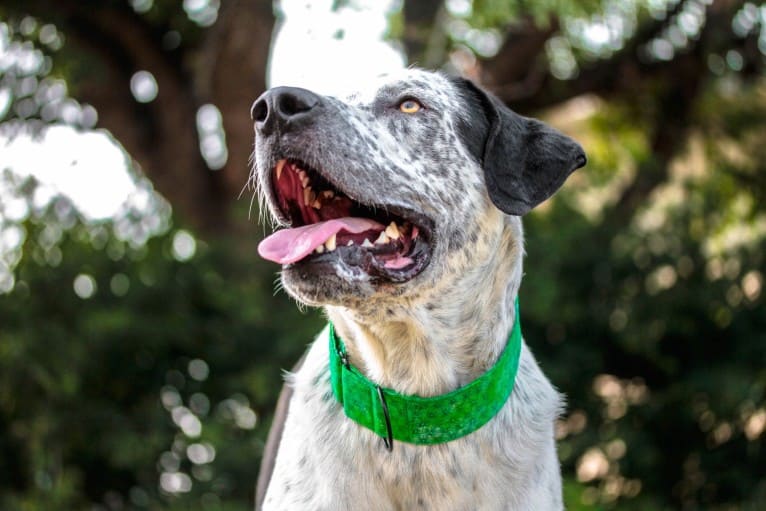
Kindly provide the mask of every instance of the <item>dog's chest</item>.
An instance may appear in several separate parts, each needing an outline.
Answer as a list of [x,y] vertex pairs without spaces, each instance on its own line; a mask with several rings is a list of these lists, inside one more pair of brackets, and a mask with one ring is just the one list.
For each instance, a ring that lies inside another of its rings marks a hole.
[[423,447],[395,441],[392,453],[386,450],[380,437],[347,419],[331,393],[326,366],[322,364],[315,345],[295,381],[295,390],[274,474],[263,509],[309,509],[385,511],[402,510],[505,510],[528,509],[529,502],[540,502],[538,509],[561,509],[557,462],[549,425],[537,432],[533,423],[522,424],[524,418],[507,408],[484,428],[469,436],[444,444]]
[[[499,505],[497,489],[507,484],[509,475],[504,467],[508,463],[474,441],[457,441],[435,446],[416,446],[396,441],[392,452],[386,451],[381,438],[345,419],[343,412],[332,403],[318,414],[309,407],[300,409],[294,417],[295,429],[303,430],[303,426],[312,423],[317,427],[312,431],[316,438],[295,442],[283,455],[284,471],[278,469],[269,492],[281,504],[273,509],[364,509],[368,511],[431,510],[508,509]],[[292,439],[301,437],[286,428],[284,437]]]

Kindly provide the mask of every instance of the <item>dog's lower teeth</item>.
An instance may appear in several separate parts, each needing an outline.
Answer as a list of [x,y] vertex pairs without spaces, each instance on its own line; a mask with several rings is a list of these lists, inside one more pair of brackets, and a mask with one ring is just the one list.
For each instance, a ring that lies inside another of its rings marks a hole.
[[325,246],[327,250],[328,251],[332,251],[336,249],[336,234],[334,234],[325,242]]
[[373,247],[373,244],[368,240],[370,239],[365,239],[362,244],[362,247],[369,248]]
[[354,245],[354,241],[353,240],[349,240],[346,245],[346,246],[350,246]]
[[324,245],[320,245],[315,248],[315,252],[320,254],[324,252]]

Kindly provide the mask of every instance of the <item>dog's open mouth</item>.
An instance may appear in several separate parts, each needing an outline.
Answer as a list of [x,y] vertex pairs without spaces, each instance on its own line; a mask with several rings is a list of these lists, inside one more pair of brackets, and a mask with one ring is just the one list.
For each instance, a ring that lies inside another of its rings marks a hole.
[[334,186],[317,171],[298,161],[281,159],[272,170],[272,188],[279,210],[293,227],[278,231],[262,241],[258,248],[259,254],[266,259],[285,265],[342,262],[347,266],[359,268],[372,277],[397,282],[410,280],[425,268],[430,258],[430,244],[431,228],[430,221],[416,213],[382,205],[366,205],[356,201]]

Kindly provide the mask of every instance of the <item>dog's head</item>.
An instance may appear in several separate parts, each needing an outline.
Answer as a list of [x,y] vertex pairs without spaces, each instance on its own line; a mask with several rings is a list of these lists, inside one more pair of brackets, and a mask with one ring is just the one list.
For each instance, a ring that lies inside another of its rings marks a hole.
[[419,70],[407,70],[403,76],[390,78],[368,91],[343,100],[296,88],[278,87],[265,92],[251,107],[256,132],[254,174],[261,195],[281,230],[263,241],[258,250],[266,258],[283,264],[282,280],[287,291],[299,300],[312,305],[333,304],[355,308],[362,303],[414,295],[437,282],[448,272],[464,271],[467,265],[481,266],[482,254],[466,258],[474,244],[483,238],[485,250],[492,245],[481,234],[503,224],[504,215],[521,216],[553,194],[573,171],[585,164],[585,156],[579,144],[541,122],[515,114],[496,99],[468,81]]

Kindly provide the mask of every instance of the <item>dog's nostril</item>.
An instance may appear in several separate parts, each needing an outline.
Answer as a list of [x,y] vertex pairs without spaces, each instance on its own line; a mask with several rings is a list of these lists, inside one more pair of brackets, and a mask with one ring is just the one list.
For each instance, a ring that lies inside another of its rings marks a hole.
[[252,105],[250,113],[251,115],[251,119],[256,122],[264,122],[268,115],[268,107],[267,103],[264,98],[259,99]]
[[311,110],[317,103],[316,97],[312,95],[299,95],[291,93],[284,93],[279,96],[277,107],[280,113],[286,117],[290,117],[295,115],[301,113]]

